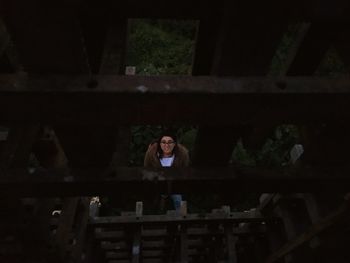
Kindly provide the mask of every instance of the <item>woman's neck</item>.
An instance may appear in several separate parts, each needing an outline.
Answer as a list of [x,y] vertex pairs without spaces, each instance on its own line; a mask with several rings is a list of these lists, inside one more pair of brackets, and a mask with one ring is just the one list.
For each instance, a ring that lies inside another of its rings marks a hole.
[[171,153],[169,154],[163,153],[163,158],[173,157],[171,156],[174,154]]

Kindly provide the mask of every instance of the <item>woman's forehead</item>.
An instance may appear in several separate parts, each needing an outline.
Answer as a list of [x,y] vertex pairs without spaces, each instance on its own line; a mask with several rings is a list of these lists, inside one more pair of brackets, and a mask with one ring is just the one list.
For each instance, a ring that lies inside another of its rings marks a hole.
[[160,139],[163,140],[173,140],[173,138],[169,136],[164,136]]

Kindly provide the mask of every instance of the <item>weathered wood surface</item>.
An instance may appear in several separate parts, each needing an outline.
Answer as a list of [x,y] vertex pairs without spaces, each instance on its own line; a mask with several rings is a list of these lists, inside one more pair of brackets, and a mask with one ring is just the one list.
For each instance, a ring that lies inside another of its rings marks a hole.
[[131,262],[134,263],[139,263],[140,261],[141,253],[142,249],[141,244],[141,230],[142,232],[141,226],[139,226],[134,229],[132,245],[132,258]]
[[145,215],[141,217],[127,216],[104,217],[92,218],[90,220],[90,224],[97,226],[102,227],[110,226],[114,224],[144,224],[151,223],[149,224],[162,223],[174,223],[178,222],[185,223],[207,222],[223,222],[227,221],[234,222],[263,222],[267,221],[276,220],[276,218],[269,218],[262,216],[256,212],[236,212],[234,213],[226,214],[222,215],[212,214],[188,214],[185,218],[184,216],[156,215]]
[[78,204],[79,198],[75,197],[73,198],[66,198],[64,201],[62,209],[62,213],[59,219],[59,223],[57,229],[54,239],[54,244],[55,248],[57,251],[57,257],[61,260],[63,261],[65,259],[66,255],[69,245],[69,234],[71,233],[73,226],[75,218],[77,206]]
[[89,73],[89,67],[80,28],[79,21],[76,10],[77,6],[77,1],[67,2],[64,4],[57,2],[50,4],[40,0],[27,1],[16,0],[12,1],[0,1],[0,14],[17,49],[25,71],[39,73]]
[[86,246],[87,231],[89,216],[89,210],[90,202],[91,198],[81,198],[77,208],[76,222],[77,225],[75,233],[75,243],[72,250],[71,255],[71,260],[74,262],[80,263],[81,262],[84,249],[85,244]]
[[148,77],[136,76],[96,76],[93,82],[89,76],[77,76],[59,75],[53,76],[43,75],[29,76],[21,75],[0,75],[0,122],[36,122],[58,124],[136,124],[140,123],[151,124],[170,124],[179,123],[202,124],[252,124],[258,115],[261,119],[266,111],[266,119],[272,122],[291,123],[304,123],[348,120],[350,113],[350,78],[335,79],[310,77],[270,78],[223,78],[200,76],[196,77],[184,76],[152,76]]
[[283,192],[287,193],[298,192],[346,192],[349,187],[350,182],[348,174],[349,168],[345,167],[324,167],[316,168],[268,170],[257,168],[213,167],[178,169],[164,169],[160,171],[148,171],[141,168],[118,168],[104,172],[93,167],[88,167],[84,170],[52,169],[39,169],[31,174],[22,169],[1,171],[0,187],[1,193],[5,195],[34,196],[90,196],[94,194],[111,194],[116,192],[128,194],[132,193],[152,193],[156,195],[168,193],[170,188],[172,193],[191,193],[195,188],[197,193],[208,193],[233,194],[238,191],[267,192]]
[[349,200],[346,200],[338,209],[326,217],[322,219],[317,223],[313,225],[306,231],[288,242],[276,252],[270,255],[266,262],[269,263],[278,262],[281,258],[290,253],[312,239],[314,237],[320,234],[324,231],[337,224],[341,220],[345,218],[349,219]]
[[[107,227],[102,231],[95,231],[95,237],[100,240],[122,240],[127,238],[126,232],[121,230],[108,230],[108,223],[106,223],[104,227]],[[232,230],[233,235],[237,236],[258,235],[262,235],[266,233],[266,227],[262,224],[257,226],[251,227],[247,224],[247,225],[239,227],[233,227]],[[216,232],[211,231],[206,227],[197,227],[187,226],[187,234],[193,237],[197,237],[209,235],[224,235],[224,231],[220,230]],[[150,230],[142,229],[141,233],[142,237],[151,238],[163,238],[169,234],[168,230],[159,228],[160,229],[154,229]],[[112,249],[114,246],[104,246],[101,248],[108,249]],[[89,221],[90,227],[95,225],[94,221]],[[173,233],[173,235],[178,236],[180,233]],[[148,244],[149,247],[153,244]],[[154,223],[157,225],[157,222]],[[116,245],[115,244],[114,249]]]
[[227,249],[228,263],[237,263],[237,256],[236,245],[238,238],[239,237],[234,236],[234,232],[232,226],[225,225],[225,230]]
[[88,85],[91,79],[90,75],[79,74],[75,75],[59,74],[33,74],[20,73],[16,74],[0,74],[0,92],[6,94],[17,94],[17,96],[25,96],[29,91],[35,95],[42,94],[42,95],[77,94],[111,95],[134,94],[142,95],[161,94],[169,95],[182,94],[200,94],[209,95],[222,94],[226,95],[255,94],[275,94],[279,95],[286,94],[294,94],[298,95],[313,94],[350,94],[349,85],[350,81],[349,77],[344,76],[339,78],[310,76],[312,77],[297,76],[283,77],[261,77],[257,76],[245,77],[239,77],[225,76],[227,77],[174,75],[164,76],[139,76],[107,75],[96,75],[92,77],[96,82],[95,86]]
[[289,66],[286,72],[285,71],[286,75],[310,75],[314,74],[332,43],[336,30],[333,29],[337,26],[329,21],[322,21],[320,22],[312,23],[308,29],[308,31],[300,42],[300,44],[297,50],[294,55],[294,59],[290,61]]

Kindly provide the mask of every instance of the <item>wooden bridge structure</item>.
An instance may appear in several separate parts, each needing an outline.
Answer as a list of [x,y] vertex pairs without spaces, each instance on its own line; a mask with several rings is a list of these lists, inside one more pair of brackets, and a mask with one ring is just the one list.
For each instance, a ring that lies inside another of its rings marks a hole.
[[[221,0],[198,3],[194,1],[116,1],[68,0],[54,1],[32,0],[0,0],[0,124],[3,128],[0,132],[0,262],[110,262],[270,262],[349,262],[349,171],[348,154],[350,147],[350,80],[347,74],[329,77],[314,74],[331,47],[336,51],[347,69],[350,62],[350,37],[349,4],[347,0],[277,1],[238,0],[232,1]],[[135,18],[190,19],[198,21],[191,76],[124,76],[128,21]],[[143,215],[140,211],[115,217],[100,217],[92,212],[91,196],[117,193],[125,196],[149,191],[156,193],[212,193],[230,195],[247,192],[262,193],[260,205],[251,211],[234,213],[225,209],[202,215],[181,212],[162,215]],[[190,124],[199,126],[191,167],[183,170],[146,171],[141,168],[127,168],[130,126],[142,124]],[[299,164],[277,169],[237,167],[230,163],[231,154],[239,138],[243,138],[250,149],[258,149],[272,130],[283,124],[294,124],[300,129],[304,151]],[[285,64],[277,77],[270,74],[271,62],[289,26],[299,24],[295,43],[288,49]],[[28,167],[28,159],[34,156],[40,168]],[[60,215],[53,216],[53,210],[61,210]]]

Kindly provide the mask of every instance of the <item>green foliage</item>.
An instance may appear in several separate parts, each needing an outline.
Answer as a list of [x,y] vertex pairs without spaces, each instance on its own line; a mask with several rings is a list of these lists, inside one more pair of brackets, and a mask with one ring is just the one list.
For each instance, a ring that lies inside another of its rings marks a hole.
[[277,127],[272,137],[268,139],[260,150],[253,152],[248,150],[244,148],[243,142],[240,140],[234,150],[232,158],[234,162],[238,163],[242,165],[253,166],[258,166],[273,167],[286,165],[289,161],[290,157],[290,151],[293,146],[298,142],[299,138],[297,127],[292,125],[282,125]]
[[248,152],[244,147],[242,140],[239,140],[233,152],[232,158],[234,162],[241,164],[241,165],[254,166],[256,165],[256,162],[254,157],[252,153]]
[[148,20],[134,20],[131,25],[127,58],[127,63],[136,67],[137,74],[142,75],[184,74],[190,74],[193,53],[194,35],[196,25],[194,21]]
[[290,158],[290,151],[293,146],[297,143],[299,139],[297,127],[292,125],[280,125],[275,131],[274,137],[267,140],[261,150],[258,154],[256,159],[257,163],[261,166],[281,166],[285,165],[289,162]]
[[325,56],[317,70],[316,69],[315,75],[336,77],[340,75],[348,74],[349,70],[348,70],[334,47],[333,47],[328,50],[328,51]]
[[276,76],[281,75],[281,74],[285,69],[288,57],[288,52],[289,54],[290,50],[296,42],[297,35],[301,26],[304,24],[300,23],[295,23],[297,24],[293,24],[289,25],[288,29],[284,35],[283,35],[280,43],[272,60],[269,74],[272,76]]
[[153,126],[148,125],[144,126],[135,126],[131,127],[132,138],[130,146],[130,165],[133,166],[143,166],[143,162],[144,156],[149,144],[158,137],[160,136],[162,130],[162,126]]

